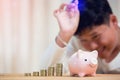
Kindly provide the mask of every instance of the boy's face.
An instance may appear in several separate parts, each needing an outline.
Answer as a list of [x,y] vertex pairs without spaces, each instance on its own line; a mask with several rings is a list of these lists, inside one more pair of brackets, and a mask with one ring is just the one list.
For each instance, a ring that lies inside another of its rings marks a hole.
[[85,49],[86,47],[86,49],[91,51],[94,50],[98,50],[98,53],[100,54],[98,54],[100,58],[109,59],[111,57],[115,56],[115,50],[117,49],[118,45],[118,30],[117,30],[118,28],[112,24],[110,22],[110,25],[104,24],[99,26],[93,27],[94,28],[90,30],[90,29],[85,30],[83,34],[80,36],[79,37],[81,42]]

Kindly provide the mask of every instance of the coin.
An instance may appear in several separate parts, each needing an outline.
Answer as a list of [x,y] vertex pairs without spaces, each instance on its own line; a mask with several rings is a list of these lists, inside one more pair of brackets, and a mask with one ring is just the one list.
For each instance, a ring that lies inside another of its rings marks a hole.
[[39,72],[33,72],[33,76],[39,76]]
[[63,68],[63,64],[61,63],[57,63],[56,66],[56,76],[62,76]]
[[48,67],[48,76],[54,76],[54,67]]
[[47,76],[47,70],[43,69],[41,70],[40,71],[41,76]]
[[31,76],[31,73],[26,73],[23,75],[27,76]]

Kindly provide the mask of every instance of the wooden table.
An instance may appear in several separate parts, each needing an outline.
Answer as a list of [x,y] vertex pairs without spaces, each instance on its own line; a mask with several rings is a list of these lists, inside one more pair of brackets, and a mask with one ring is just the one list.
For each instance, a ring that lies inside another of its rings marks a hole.
[[0,74],[0,80],[120,80],[120,74],[98,74],[94,77],[71,77],[66,75],[66,76],[59,77],[55,76],[49,77],[50,76],[45,77],[37,76],[25,76],[22,74]]

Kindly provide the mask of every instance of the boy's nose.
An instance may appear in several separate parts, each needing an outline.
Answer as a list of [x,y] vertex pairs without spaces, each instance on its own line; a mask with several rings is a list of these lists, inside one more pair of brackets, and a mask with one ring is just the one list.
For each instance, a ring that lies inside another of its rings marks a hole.
[[90,45],[91,50],[96,50],[98,48],[98,44],[95,42],[91,42]]

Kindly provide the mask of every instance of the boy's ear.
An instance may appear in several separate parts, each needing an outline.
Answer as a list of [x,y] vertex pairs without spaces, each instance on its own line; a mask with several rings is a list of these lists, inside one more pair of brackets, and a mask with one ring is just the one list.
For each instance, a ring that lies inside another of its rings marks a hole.
[[118,27],[118,21],[116,16],[112,14],[110,16],[110,24],[111,24],[116,27]]

